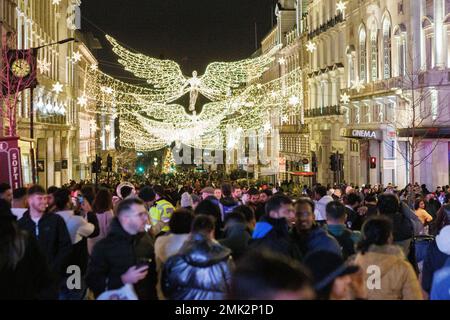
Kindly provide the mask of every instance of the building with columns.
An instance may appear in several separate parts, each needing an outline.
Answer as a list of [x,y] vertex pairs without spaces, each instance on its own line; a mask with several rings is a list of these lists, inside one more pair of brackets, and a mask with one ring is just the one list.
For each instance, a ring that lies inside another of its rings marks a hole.
[[[32,183],[31,145],[34,149],[37,168],[37,183],[45,187],[53,185],[60,186],[72,179],[86,178],[85,162],[92,158],[91,152],[95,143],[95,132],[86,134],[81,128],[85,128],[85,122],[91,118],[95,120],[95,116],[87,111],[83,113],[78,100],[81,90],[82,82],[78,79],[85,64],[96,64],[95,58],[84,43],[71,41],[64,44],[45,46],[68,38],[77,38],[77,31],[80,27],[80,0],[65,0],[55,3],[51,0],[6,0],[1,2],[0,9],[3,35],[6,29],[14,34],[15,48],[25,49],[43,46],[37,53],[38,63],[38,86],[33,90],[28,89],[23,91],[17,107],[19,144],[21,150],[23,179],[24,185]],[[35,137],[31,137],[30,126],[30,116],[32,112],[34,120],[33,131]],[[86,151],[84,145],[86,139],[91,141]],[[9,26],[4,27],[6,20]]]

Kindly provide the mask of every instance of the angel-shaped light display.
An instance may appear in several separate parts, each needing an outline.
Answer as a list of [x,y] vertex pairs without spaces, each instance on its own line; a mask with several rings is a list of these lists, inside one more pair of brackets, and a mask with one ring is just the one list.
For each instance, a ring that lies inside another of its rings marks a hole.
[[234,94],[239,94],[239,89],[243,87],[254,79],[260,77],[267,69],[270,63],[275,59],[274,55],[281,47],[277,46],[267,53],[258,57],[232,62],[214,62],[208,65],[205,72],[202,76],[198,76],[197,70],[193,72],[192,77],[185,77],[182,72],[180,67],[175,61],[158,59],[138,53],[131,52],[117,42],[114,38],[107,36],[108,41],[112,44],[113,50],[119,57],[119,63],[123,65],[125,69],[138,77],[146,80],[155,93],[153,102],[166,103],[172,102],[189,92],[190,96],[189,111],[195,110],[195,106],[199,93],[212,101],[221,101],[227,99]]

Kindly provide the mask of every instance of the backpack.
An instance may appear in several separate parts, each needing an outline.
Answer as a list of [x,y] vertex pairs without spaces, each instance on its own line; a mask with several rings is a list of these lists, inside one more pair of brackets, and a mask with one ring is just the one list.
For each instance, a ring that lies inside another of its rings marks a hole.
[[345,229],[341,235],[337,236],[331,233],[329,234],[331,235],[337,240],[340,246],[342,251],[343,257],[345,260],[350,256],[356,253],[355,250],[355,246],[352,237],[352,231]]

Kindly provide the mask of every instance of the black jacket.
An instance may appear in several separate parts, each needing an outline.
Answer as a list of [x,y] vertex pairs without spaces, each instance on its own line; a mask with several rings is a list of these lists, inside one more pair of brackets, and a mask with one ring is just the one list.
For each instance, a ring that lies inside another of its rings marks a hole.
[[414,235],[414,228],[412,223],[410,219],[404,214],[400,212],[398,212],[394,214],[386,214],[387,217],[390,218],[393,223],[393,234],[394,242],[405,241],[403,240],[411,239]]
[[234,223],[234,224],[226,226],[223,233],[225,238],[219,240],[219,243],[228,248],[231,249],[233,259],[236,260],[240,258],[244,254],[248,247],[248,244],[251,238],[251,234],[248,230],[246,225],[242,223]]
[[435,239],[429,246],[423,263],[422,277],[422,284],[423,290],[429,293],[431,292],[432,285],[433,281],[433,277],[435,272],[443,267],[446,262],[450,257],[450,255],[439,250]]
[[287,221],[285,218],[275,219],[264,214],[256,225],[249,245],[250,249],[268,249],[281,254],[291,257],[293,256],[294,249],[289,233],[289,229]]
[[225,197],[221,199],[220,202],[222,206],[224,218],[230,213],[238,206],[239,206],[239,203],[231,197]]
[[359,214],[353,209],[351,209],[347,207],[346,206],[344,211],[347,215],[347,219],[346,224],[349,229],[358,231],[361,230],[362,225],[364,221],[364,217]]
[[0,270],[0,300],[27,300],[56,298],[56,291],[55,296],[51,297],[43,295],[44,292],[48,292],[48,288],[55,286],[55,280],[50,271],[45,256],[41,251],[35,238],[24,231],[26,239],[26,244],[24,256],[19,262],[14,270],[10,268]]
[[45,213],[38,222],[38,236],[36,233],[36,223],[31,219],[29,211],[26,211],[23,216],[18,222],[19,227],[35,237],[41,250],[44,254],[50,266],[51,271],[57,274],[64,276],[66,272],[66,268],[68,264],[68,260],[72,247],[70,236],[63,218],[56,214],[50,213]]
[[86,278],[87,285],[93,292],[96,297],[105,291],[117,289],[125,285],[121,280],[121,276],[128,271],[130,267],[137,265],[139,261],[151,259],[147,277],[135,284],[134,287],[137,295],[140,300],[156,299],[156,268],[154,252],[154,243],[150,236],[146,233],[142,233],[135,235],[128,234],[123,228],[117,218],[112,221],[110,231],[106,238],[102,239],[94,246],[88,268]]
[[166,298],[173,300],[223,300],[228,289],[231,276],[231,267],[232,261],[230,257],[231,251],[218,243],[208,239],[203,234],[195,234],[188,240],[187,240],[177,255],[170,257],[164,265],[161,284],[163,292]]

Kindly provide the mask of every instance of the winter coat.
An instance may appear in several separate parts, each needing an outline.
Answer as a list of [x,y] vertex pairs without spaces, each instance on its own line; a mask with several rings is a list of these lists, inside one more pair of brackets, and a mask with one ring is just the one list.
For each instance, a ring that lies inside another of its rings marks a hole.
[[220,204],[222,205],[223,211],[223,220],[225,220],[226,216],[230,213],[238,206],[239,206],[239,203],[231,197],[225,197],[220,200]]
[[[50,272],[45,255],[41,251],[35,238],[23,230],[25,238],[25,250],[23,258],[18,263],[15,269],[7,268],[0,270],[0,300],[32,300],[42,298],[47,299],[51,297],[41,295],[43,291],[54,285],[55,279]],[[56,298],[56,294],[51,298]]]
[[93,248],[95,244],[106,237],[110,229],[110,226],[114,217],[112,210],[110,210],[103,213],[97,213],[95,214],[97,219],[99,228],[99,232],[97,236],[93,237],[92,236],[87,240],[88,244],[88,250],[89,256],[92,252]]
[[[429,246],[423,263],[422,276],[422,286],[424,291],[430,293],[435,272],[443,267],[446,262],[450,257],[450,246],[448,243],[450,243],[450,239],[440,239],[438,236]],[[447,241],[447,245],[443,242]]]
[[94,232],[95,226],[82,217],[74,214],[73,210],[65,210],[61,211],[54,212],[63,218],[65,222],[70,235],[72,244],[75,244],[82,240],[82,237],[88,237]]
[[[295,227],[291,229],[290,233],[290,237],[293,244],[300,252],[302,258],[309,253],[316,251],[328,251],[336,254],[341,256],[342,252],[339,244],[336,239],[329,235],[326,230],[316,225],[311,229],[301,234]],[[298,255],[296,258],[298,259]]]
[[347,219],[346,224],[349,229],[353,230],[360,231],[365,217],[361,215],[352,208],[346,206],[344,210],[347,216]]
[[325,221],[326,219],[326,207],[328,203],[334,201],[334,200],[331,196],[327,195],[326,195],[316,202],[315,200],[315,211],[314,209],[315,219],[317,221]]
[[229,284],[231,277],[231,266],[232,268],[231,250],[225,247],[201,234],[195,234],[183,245],[178,254],[169,258],[164,265],[162,276],[162,289],[164,294],[168,299],[175,300],[219,300],[224,299],[225,295],[229,288]]
[[112,222],[110,231],[106,238],[99,241],[94,247],[88,266],[86,281],[87,285],[93,292],[96,297],[105,291],[121,288],[124,284],[121,279],[122,275],[127,272],[130,267],[135,266],[141,261],[145,260],[149,261],[149,267],[147,277],[135,284],[134,288],[140,300],[156,299],[156,269],[153,239],[146,233],[140,233],[136,235],[131,235],[124,230],[116,217]]
[[337,225],[326,225],[326,229],[330,235],[334,237],[338,242],[342,251],[342,254],[345,260],[356,253],[356,246],[359,242],[361,238],[361,233],[358,231],[353,231],[349,229],[343,224]]
[[260,221],[256,223],[249,245],[249,249],[260,249],[264,248],[291,257],[293,256],[294,248],[292,241],[289,235],[289,229],[287,221],[285,218],[275,219],[266,215],[261,217]]
[[418,217],[422,224],[428,223],[432,221],[433,219],[433,217],[425,210],[420,208],[415,211],[416,216]]
[[71,238],[63,218],[58,215],[51,213],[45,213],[38,222],[38,226],[31,218],[28,210],[18,222],[18,226],[32,235],[37,239],[39,247],[44,254],[50,267],[51,271],[59,275],[65,275],[65,271],[72,248]]
[[156,268],[158,276],[158,283],[157,287],[158,297],[161,300],[165,299],[165,298],[161,290],[161,275],[163,266],[167,259],[176,254],[177,254],[188,238],[189,238],[190,234],[176,234],[171,233],[163,235],[157,238],[155,242],[155,248]]
[[[367,286],[368,300],[422,300],[423,298],[419,281],[413,268],[406,259],[400,247],[393,245],[388,245],[380,246],[372,245],[365,254],[358,253],[354,262],[362,268],[365,278],[364,283],[374,284],[375,287]],[[379,267],[381,279],[378,288],[376,285],[376,274],[372,270],[373,266]]]
[[246,224],[240,223],[230,223],[232,224],[227,224],[224,230],[224,238],[219,240],[219,243],[228,248],[232,250],[232,256],[234,260],[238,260],[246,251],[248,247],[248,244],[251,238],[251,235],[247,228]]

